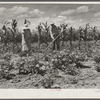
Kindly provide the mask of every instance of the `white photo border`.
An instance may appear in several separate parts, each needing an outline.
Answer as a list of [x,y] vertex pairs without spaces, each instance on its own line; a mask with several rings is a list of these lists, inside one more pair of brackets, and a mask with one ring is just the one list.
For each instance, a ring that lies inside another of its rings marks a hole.
[[[69,99],[73,99],[88,98],[90,99],[93,98],[91,99],[96,98],[100,98],[100,89],[62,89],[58,90],[56,89],[50,90],[52,89],[0,89],[0,99],[46,99],[46,98],[50,99],[61,98],[65,99],[65,98]],[[32,2],[0,2],[0,4],[24,4],[22,5],[27,4],[95,4],[99,5],[98,4],[100,5],[100,2],[96,1],[97,2],[84,2],[86,1],[77,2],[73,1],[75,2],[70,1],[72,2],[66,2],[68,1],[64,2],[63,1],[61,2],[41,2],[43,1],[39,2],[34,2],[30,1]]]

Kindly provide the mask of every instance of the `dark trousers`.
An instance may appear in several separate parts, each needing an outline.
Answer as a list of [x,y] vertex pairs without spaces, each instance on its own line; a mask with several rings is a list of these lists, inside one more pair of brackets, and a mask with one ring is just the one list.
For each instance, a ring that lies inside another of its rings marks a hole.
[[56,45],[57,47],[58,52],[60,49],[60,38],[58,37],[53,43],[53,50],[56,50]]

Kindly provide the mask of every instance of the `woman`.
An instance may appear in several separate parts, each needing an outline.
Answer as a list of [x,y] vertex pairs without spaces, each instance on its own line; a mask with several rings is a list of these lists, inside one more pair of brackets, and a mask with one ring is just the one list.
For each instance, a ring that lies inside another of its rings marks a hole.
[[28,23],[25,23],[25,27],[23,27],[22,38],[22,52],[27,52],[27,53],[31,51],[31,31],[29,27],[27,26],[29,26]]

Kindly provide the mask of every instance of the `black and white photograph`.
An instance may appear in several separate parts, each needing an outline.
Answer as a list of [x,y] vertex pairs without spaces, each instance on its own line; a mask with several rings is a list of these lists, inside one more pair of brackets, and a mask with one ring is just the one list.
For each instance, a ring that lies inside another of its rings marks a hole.
[[61,89],[100,89],[100,3],[95,4],[83,3],[26,3],[8,3],[0,3],[0,89],[53,89],[57,89],[57,91],[61,91]]

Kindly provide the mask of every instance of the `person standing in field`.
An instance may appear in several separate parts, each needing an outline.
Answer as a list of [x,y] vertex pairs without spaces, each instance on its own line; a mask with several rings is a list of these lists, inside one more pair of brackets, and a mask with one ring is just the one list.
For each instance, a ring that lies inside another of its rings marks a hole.
[[22,38],[22,51],[29,53],[31,50],[31,31],[29,27],[29,23],[30,24],[26,19],[24,23],[26,25],[23,27]]
[[53,40],[54,40],[53,45],[53,50],[56,50],[56,45],[57,47],[57,51],[61,50],[60,49],[60,36],[57,35],[59,35],[59,31],[57,26],[53,23],[52,25],[51,23],[50,31],[50,35]]

